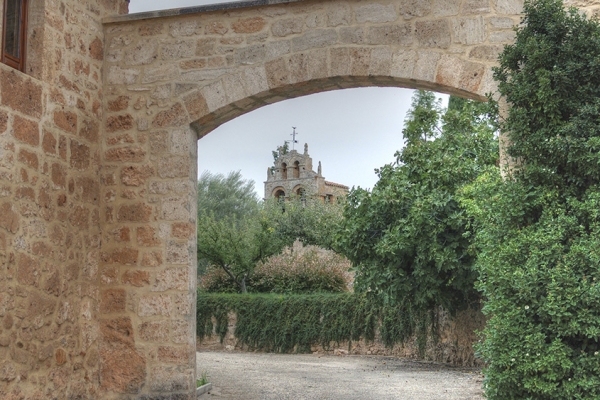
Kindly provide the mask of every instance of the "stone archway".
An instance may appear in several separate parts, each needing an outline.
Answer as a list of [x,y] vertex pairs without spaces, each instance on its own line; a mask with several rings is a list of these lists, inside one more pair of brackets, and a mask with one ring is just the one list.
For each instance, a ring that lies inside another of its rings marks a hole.
[[[124,278],[100,286],[100,332],[120,330],[115,321],[124,321],[132,335],[127,341],[131,358],[140,361],[139,374],[113,385],[111,379],[120,365],[110,351],[100,353],[100,386],[109,395],[126,392],[175,398],[193,393],[195,370],[195,254],[196,141],[227,121],[262,106],[290,98],[337,89],[373,86],[385,86],[428,89],[481,100],[486,93],[495,91],[491,70],[503,45],[514,40],[513,26],[519,22],[522,0],[333,0],[325,2],[311,0],[303,1],[260,1],[119,17],[105,18],[104,89],[105,118],[101,158],[102,194],[100,225],[102,232],[130,232],[131,237],[105,235],[99,270]],[[114,337],[105,333],[100,347],[111,348]]]

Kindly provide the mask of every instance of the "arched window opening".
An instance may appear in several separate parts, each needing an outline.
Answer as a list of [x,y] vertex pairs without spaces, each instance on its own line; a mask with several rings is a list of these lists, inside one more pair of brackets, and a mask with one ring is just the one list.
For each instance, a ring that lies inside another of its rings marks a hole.
[[285,199],[285,192],[281,189],[277,189],[274,194],[274,198],[276,198],[279,202],[283,202]]
[[286,163],[282,163],[281,172],[282,179],[287,179],[287,165]]
[[297,161],[294,162],[293,172],[293,176],[296,180],[297,179],[300,177],[300,169],[299,162]]

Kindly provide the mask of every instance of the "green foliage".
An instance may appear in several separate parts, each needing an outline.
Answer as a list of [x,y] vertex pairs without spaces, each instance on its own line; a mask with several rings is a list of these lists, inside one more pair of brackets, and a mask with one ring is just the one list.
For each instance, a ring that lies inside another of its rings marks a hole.
[[278,234],[274,227],[273,220],[267,212],[262,210],[242,219],[228,218],[218,220],[212,216],[206,216],[198,220],[198,256],[208,260],[209,264],[223,269],[243,294],[247,291],[247,278],[251,276],[255,266],[258,262],[280,252],[285,247],[292,243]]
[[362,294],[271,295],[251,295],[209,294],[199,291],[197,311],[197,334],[201,339],[212,334],[213,328],[223,341],[228,329],[228,313],[233,312],[237,314],[235,336],[242,344],[254,349],[285,353],[290,352],[309,352],[312,345],[321,345],[326,349],[333,343],[356,341],[362,338],[368,341],[374,341],[376,329],[379,329],[386,346],[404,343],[415,329],[404,317],[400,308],[393,306],[383,307],[378,303]]
[[200,219],[205,216],[212,216],[217,220],[228,218],[242,219],[252,214],[258,210],[259,206],[259,200],[254,190],[254,181],[243,179],[240,171],[231,171],[226,177],[221,174],[213,174],[208,171],[204,171],[201,176],[198,182],[198,218]]
[[[248,290],[253,293],[284,293],[288,294],[329,293],[345,292],[349,290],[353,276],[349,273],[350,265],[349,261],[342,256],[331,252],[324,254],[319,254],[315,249],[308,249],[299,254],[295,252],[287,252],[273,256],[258,264],[247,282]],[[208,274],[203,275],[201,289],[207,292],[216,293],[220,292],[235,293],[235,288],[231,284],[231,278],[220,268],[209,268]]]
[[[254,182],[251,180],[244,180],[241,175],[241,171],[232,171],[226,177],[221,174],[213,174],[208,171],[204,171],[201,176],[198,182],[198,199],[197,204],[198,220],[200,223],[199,227],[211,223],[205,219],[215,222],[227,220],[234,220],[238,221],[243,220],[250,216],[255,214],[259,209],[259,200],[254,190]],[[204,257],[198,251],[198,275],[201,276],[205,273],[209,263],[208,259]]]
[[209,377],[207,371],[202,371],[201,374],[201,378],[197,380],[196,385],[197,389],[198,388],[205,385],[209,383]]
[[507,47],[500,58],[500,66],[494,71],[501,91],[511,107],[503,128],[510,140],[509,154],[518,159],[520,164],[505,181],[495,171],[481,175],[474,184],[464,189],[462,204],[474,218],[478,253],[477,266],[480,276],[478,286],[486,298],[485,312],[490,318],[484,333],[485,340],[478,350],[488,365],[485,384],[488,399],[600,399],[600,253],[600,156],[600,25],[573,9],[565,10],[562,0],[537,0],[525,2],[523,25],[518,30],[515,44]]
[[[278,159],[282,155],[288,154],[289,150],[289,145],[288,141],[284,141],[284,142],[283,146],[278,147],[276,151],[272,151],[273,158],[274,160],[274,164],[276,164]],[[275,166],[271,166],[271,173],[273,174],[275,170]]]
[[[198,258],[206,261],[210,275],[203,279],[207,283],[203,286],[211,291],[233,292],[260,291],[265,290],[268,285],[260,283],[271,279],[266,276],[261,279],[251,279],[257,264],[282,251],[284,247],[290,246],[297,238],[306,244],[317,245],[327,248],[331,246],[334,229],[341,218],[342,206],[337,204],[324,204],[319,201],[293,199],[282,204],[275,200],[262,203],[253,211],[239,218],[235,216],[216,218],[211,214],[200,217],[198,221]],[[321,279],[317,279],[312,283],[307,283],[306,290],[314,290],[314,286],[334,288],[337,284],[330,282],[333,286],[325,283],[325,275]],[[228,278],[210,269],[210,265],[222,269]],[[247,289],[255,283],[262,285],[262,289]],[[284,289],[295,291],[300,285],[296,282],[293,289]],[[290,285],[300,277],[295,277],[289,281]],[[279,291],[282,287],[278,284],[277,286]]]
[[287,239],[293,241],[297,239],[301,241],[304,245],[313,245],[328,249],[333,248],[333,240],[337,231],[338,227],[341,222],[345,203],[342,199],[335,203],[325,203],[319,199],[302,199],[298,197],[292,197],[283,204],[276,199],[265,202],[264,206],[271,216],[278,234]]
[[461,186],[474,180],[480,173],[495,165],[498,157],[497,142],[494,138],[496,109],[494,103],[480,103],[469,101],[453,101],[453,108],[444,113],[433,94],[421,91],[416,93],[403,133],[406,141],[405,149],[396,154],[397,162],[378,170],[379,180],[371,192],[359,188],[351,191],[336,242],[338,249],[351,260],[356,272],[355,290],[373,293],[386,304],[401,305],[405,316],[418,321],[441,307],[451,311],[466,307],[479,298],[473,286],[476,276],[472,268],[473,259],[468,218],[454,195]]

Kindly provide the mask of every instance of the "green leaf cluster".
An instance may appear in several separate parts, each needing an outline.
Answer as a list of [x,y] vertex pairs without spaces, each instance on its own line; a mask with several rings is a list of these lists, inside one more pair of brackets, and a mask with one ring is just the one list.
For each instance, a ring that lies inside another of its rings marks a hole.
[[518,163],[503,180],[496,172],[481,175],[476,182],[463,190],[461,203],[474,219],[478,254],[476,268],[480,275],[478,286],[486,299],[484,311],[490,319],[484,333],[485,340],[478,350],[488,365],[485,384],[488,399],[598,399],[600,393],[600,241],[600,25],[574,9],[565,9],[561,0],[533,0],[525,2],[524,18],[517,32],[515,44],[506,48],[495,71],[501,93],[509,103],[510,111],[502,127],[510,142],[508,152]]
[[337,248],[352,261],[356,273],[355,290],[371,293],[385,304],[400,305],[404,315],[417,321],[441,307],[453,312],[479,300],[474,284],[477,276],[472,267],[474,260],[470,220],[455,195],[464,184],[471,182],[488,169],[494,168],[498,158],[498,146],[495,138],[497,109],[494,102],[482,103],[453,98],[448,109],[444,111],[433,93],[419,91],[415,95],[403,132],[406,143],[404,149],[396,154],[397,161],[378,170],[379,180],[371,191],[359,188],[351,191],[336,242]]

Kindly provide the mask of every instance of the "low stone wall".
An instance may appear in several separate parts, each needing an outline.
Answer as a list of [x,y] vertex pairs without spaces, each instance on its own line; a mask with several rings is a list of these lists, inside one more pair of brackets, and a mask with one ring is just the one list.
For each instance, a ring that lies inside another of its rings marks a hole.
[[[374,342],[367,342],[363,340],[352,342],[331,343],[330,347],[326,349],[319,345],[312,346],[313,353],[336,355],[382,355],[447,363],[459,366],[482,366],[483,362],[475,356],[473,345],[479,340],[476,332],[483,329],[486,321],[484,315],[478,310],[467,310],[458,313],[453,319],[446,313],[440,313],[438,320],[439,337],[436,342],[429,337],[424,357],[419,356],[416,338],[412,338],[402,345],[397,345],[392,348],[386,348],[378,334]],[[230,313],[228,332],[222,344],[218,335],[214,331],[212,336],[197,340],[197,350],[240,351],[255,351],[243,345],[235,338],[236,317],[235,313]]]

